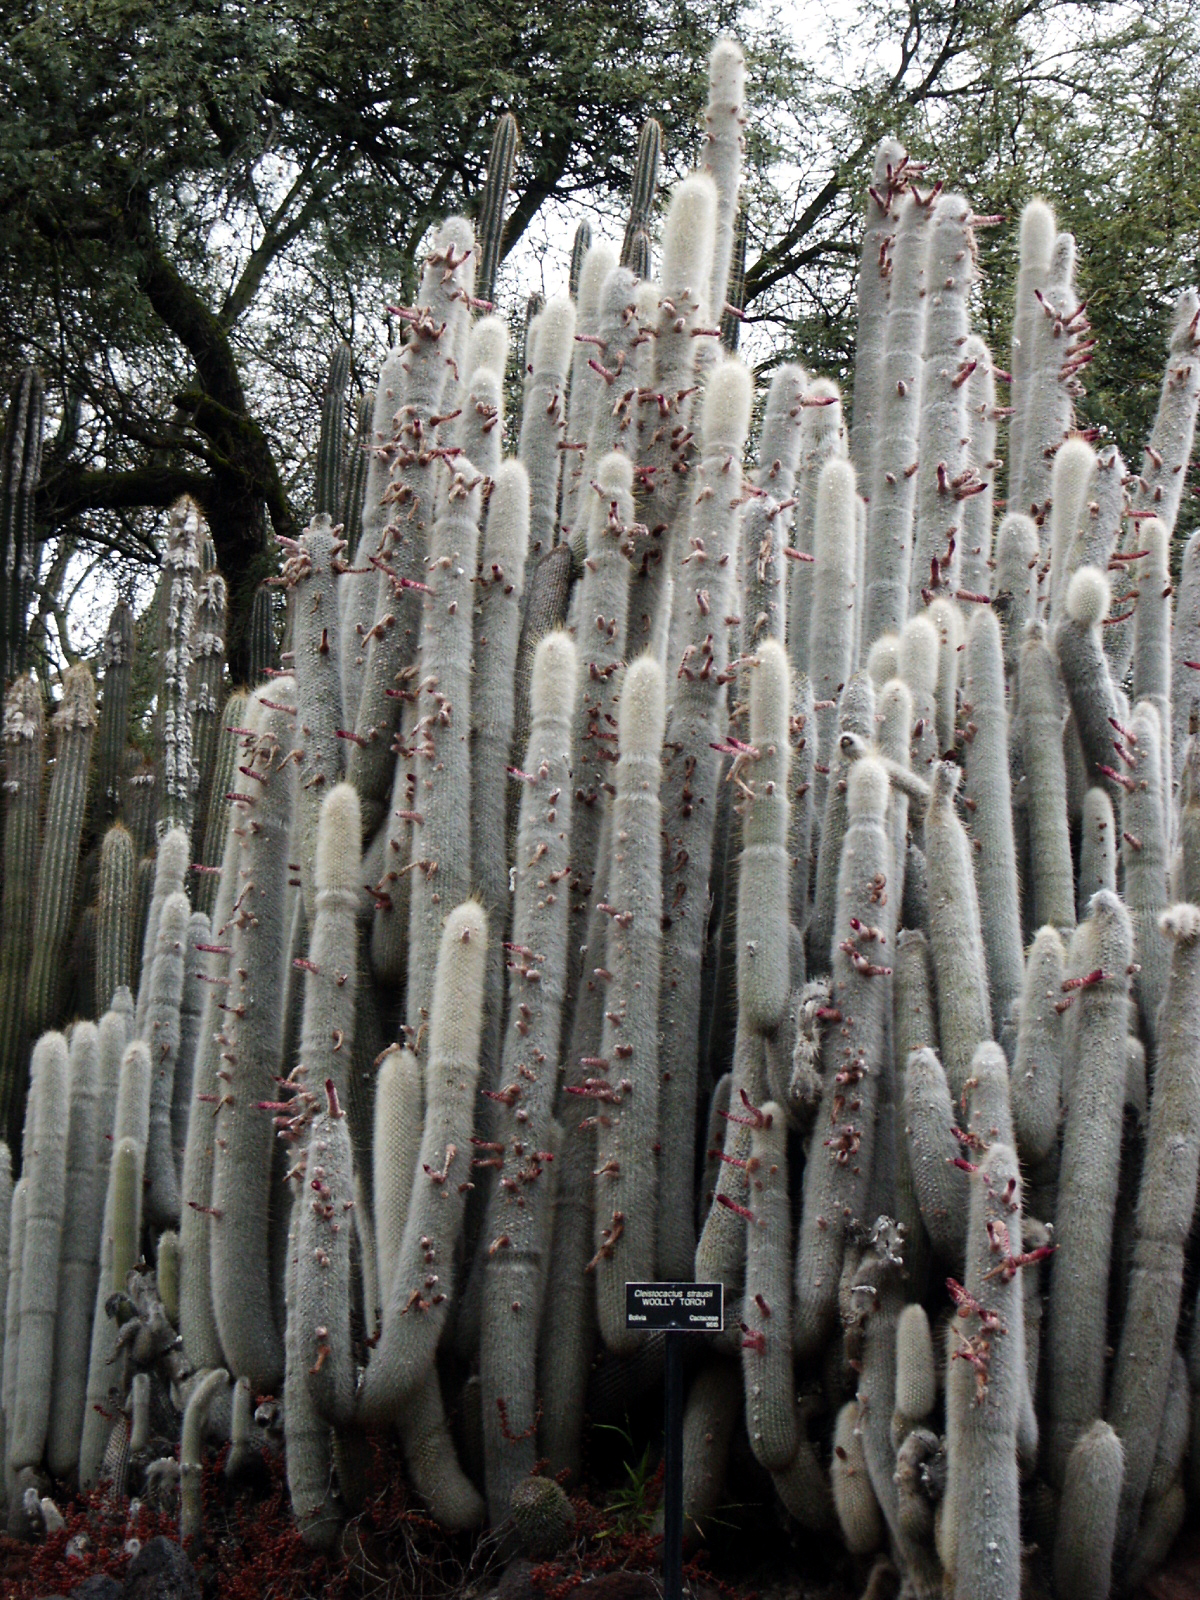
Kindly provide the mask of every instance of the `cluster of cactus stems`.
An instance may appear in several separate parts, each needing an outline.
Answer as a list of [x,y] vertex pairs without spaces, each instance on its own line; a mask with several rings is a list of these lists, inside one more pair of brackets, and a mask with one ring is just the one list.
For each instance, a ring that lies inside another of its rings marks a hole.
[[[299,1530],[329,1548],[362,1493],[362,1431],[397,1433],[414,1490],[448,1531],[504,1523],[537,1467],[582,1482],[587,1425],[654,1386],[662,1350],[623,1323],[627,1280],[721,1280],[728,1328],[697,1344],[685,1419],[685,1506],[693,1538],[721,1508],[742,1422],[760,1494],[807,1529],[838,1531],[852,1556],[895,1563],[908,1595],[1017,1600],[1029,1561],[1063,1599],[1130,1591],[1164,1556],[1200,1480],[1200,1338],[1184,1299],[1200,1146],[1200,534],[1172,554],[1200,393],[1200,303],[1191,291],[1176,306],[1159,412],[1137,473],[1073,425],[1091,343],[1068,235],[1040,200],[1022,214],[1010,373],[969,327],[978,218],[885,139],[876,156],[862,244],[852,425],[836,386],[792,363],[775,368],[749,459],[755,377],[717,335],[737,296],[744,67],[729,39],[713,53],[704,160],[665,206],[659,282],[650,277],[661,128],[645,124],[622,252],[580,230],[567,292],[530,305],[517,457],[503,459],[506,325],[488,312],[518,129],[502,118],[479,218],[444,223],[347,458],[348,350],[335,355],[318,455],[316,515],[284,553],[287,628],[277,665],[271,590],[262,591],[261,682],[222,694],[224,588],[194,508],[172,513],[160,595],[161,676],[152,767],[125,757],[133,618],[119,605],[104,650],[99,716],[90,671],[72,667],[50,716],[42,687],[18,676],[5,699],[0,1087],[12,1151],[0,1160],[4,1469],[10,1507],[45,1482],[178,1485],[184,1536],[199,1534],[205,1443],[283,1450]],[[22,536],[18,462],[37,397],[26,383],[5,457],[5,538]],[[150,1403],[178,1420],[179,1447],[148,1435]]]

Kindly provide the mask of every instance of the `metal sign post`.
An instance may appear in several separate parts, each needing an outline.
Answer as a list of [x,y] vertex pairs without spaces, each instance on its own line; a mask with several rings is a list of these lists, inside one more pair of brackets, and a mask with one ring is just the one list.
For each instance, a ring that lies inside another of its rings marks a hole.
[[683,1476],[682,1339],[686,1333],[723,1332],[723,1284],[626,1283],[626,1326],[630,1331],[662,1331],[665,1336],[664,1495],[663,1576],[664,1600],[682,1600]]

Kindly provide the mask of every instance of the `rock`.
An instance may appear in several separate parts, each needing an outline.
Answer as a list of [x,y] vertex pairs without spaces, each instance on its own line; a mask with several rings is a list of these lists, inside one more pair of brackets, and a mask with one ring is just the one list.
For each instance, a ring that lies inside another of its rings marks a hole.
[[178,1545],[161,1535],[145,1543],[128,1566],[120,1600],[201,1600],[201,1590],[198,1578],[190,1562]]
[[118,1600],[122,1587],[120,1581],[106,1573],[96,1573],[85,1579],[71,1591],[70,1600]]

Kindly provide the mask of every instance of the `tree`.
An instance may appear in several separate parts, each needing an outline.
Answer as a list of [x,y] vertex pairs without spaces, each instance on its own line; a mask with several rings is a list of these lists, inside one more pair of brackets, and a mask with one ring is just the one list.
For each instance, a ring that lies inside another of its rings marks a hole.
[[79,549],[146,562],[156,558],[149,509],[191,493],[205,510],[231,594],[230,656],[239,665],[253,589],[274,564],[274,534],[295,534],[305,510],[306,456],[297,436],[315,434],[323,362],[339,336],[361,347],[364,322],[378,338],[383,304],[411,293],[418,250],[431,221],[475,202],[494,118],[506,107],[517,113],[523,140],[505,246],[510,249],[546,199],[626,184],[645,108],[680,123],[693,123],[703,94],[703,60],[715,32],[733,16],[728,0],[607,0],[569,9],[541,0],[399,0],[266,0],[252,5],[186,0],[165,8],[144,0],[1,0],[6,49],[0,65],[0,382],[31,360],[43,369],[61,424],[46,453],[37,515],[43,535],[58,540],[51,570],[60,577]]

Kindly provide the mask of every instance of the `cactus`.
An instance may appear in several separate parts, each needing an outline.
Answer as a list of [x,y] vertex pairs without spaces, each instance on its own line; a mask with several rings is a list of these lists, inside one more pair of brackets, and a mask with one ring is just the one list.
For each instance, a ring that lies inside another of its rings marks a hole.
[[441,939],[430,1014],[426,1079],[426,1118],[405,1226],[384,1312],[382,1334],[369,1366],[363,1403],[369,1416],[392,1416],[417,1393],[430,1371],[453,1291],[454,1254],[466,1202],[460,1186],[466,1178],[474,1116],[487,937],[486,917],[477,903],[467,902],[449,913]]
[[486,1158],[497,1162],[485,1228],[487,1247],[480,1351],[486,1478],[493,1523],[501,1520],[518,1481],[529,1476],[537,1456],[536,1362],[541,1290],[554,1210],[547,1177],[567,964],[568,900],[558,887],[568,872],[572,823],[570,730],[576,687],[576,651],[567,634],[555,633],[542,640],[535,660],[532,731],[523,766],[527,774],[518,835],[510,956],[509,1019]]
[[1060,1112],[1062,1013],[1060,1009],[1065,956],[1062,941],[1054,927],[1042,927],[1035,936],[1028,955],[1024,973],[1016,1047],[1011,1076],[1012,1111],[1018,1151],[1027,1168],[1036,1169],[1056,1149]]
[[606,891],[608,920],[606,1009],[599,1051],[601,1080],[612,1108],[598,1127],[593,1271],[596,1287],[597,1321],[606,1346],[615,1353],[631,1353],[638,1340],[625,1329],[624,1283],[653,1278],[657,1232],[657,1161],[654,1148],[659,1138],[659,1094],[658,1029],[661,946],[661,757],[665,717],[663,671],[653,657],[641,656],[628,666],[621,687],[612,825],[613,848]]
[[847,1238],[855,1219],[863,1220],[876,1136],[875,1120],[879,1095],[878,1072],[890,1003],[890,952],[895,910],[886,892],[894,870],[884,821],[888,792],[888,778],[881,764],[869,757],[855,763],[848,778],[848,823],[839,874],[830,1007],[841,1014],[842,1024],[825,1038],[825,1097],[813,1133],[804,1182],[804,1200],[796,1262],[796,1358],[809,1360],[822,1346],[836,1311],[839,1274]]
[[295,544],[290,545],[283,572],[293,613],[292,664],[296,682],[296,749],[299,763],[292,848],[299,869],[305,916],[310,927],[315,914],[314,864],[322,802],[343,774],[342,743],[337,734],[343,723],[341,700],[340,633],[338,622],[337,561],[344,544],[335,535],[328,517],[319,513]]
[[1052,623],[1058,620],[1070,581],[1081,562],[1073,559],[1085,511],[1086,494],[1096,470],[1097,454],[1084,439],[1067,438],[1054,456],[1051,482],[1050,531],[1049,615]]
[[757,1459],[771,1471],[784,1471],[799,1449],[792,1360],[791,1263],[786,1121],[781,1106],[768,1100],[752,1121],[748,1195],[746,1287],[742,1349],[746,1416],[751,1445]]
[[92,823],[95,831],[102,831],[116,818],[120,805],[121,767],[126,748],[134,643],[134,617],[128,602],[119,599],[112,612],[101,649],[102,670],[100,711],[96,739]]
[[1131,1541],[1151,1476],[1156,1441],[1166,1399],[1183,1285],[1183,1255],[1191,1220],[1200,1147],[1200,1037],[1200,910],[1181,904],[1162,916],[1162,931],[1173,944],[1139,1197],[1129,1294],[1115,1369],[1109,1419],[1121,1440],[1125,1465],[1118,1536],[1122,1546]]
[[145,1030],[152,1070],[148,1140],[145,1167],[147,1190],[145,1204],[148,1221],[157,1229],[179,1224],[180,1202],[171,1119],[175,1074],[180,1042],[180,1010],[182,1002],[190,909],[185,894],[170,894],[163,903],[157,929],[153,966],[148,992]]
[[128,1046],[122,1059],[119,1086],[112,1128],[112,1156],[108,1171],[99,1252],[99,1271],[93,1315],[86,1393],[79,1458],[79,1483],[84,1489],[94,1486],[102,1467],[107,1439],[115,1416],[111,1391],[116,1336],[105,1307],[110,1295],[126,1288],[126,1276],[138,1256],[142,1211],[142,1181],[148,1125],[150,1086],[150,1058],[145,1044],[137,1040]]
[[1123,899],[1133,923],[1135,972],[1133,990],[1141,1016],[1142,1033],[1152,1051],[1157,1044],[1159,1011],[1166,985],[1170,953],[1158,927],[1159,916],[1167,907],[1166,859],[1168,831],[1164,821],[1168,803],[1163,796],[1159,715],[1153,701],[1138,702],[1129,724],[1130,739],[1122,742],[1122,762],[1130,768],[1121,785]]
[[[940,752],[951,751],[956,741],[959,704],[959,655],[963,649],[964,626],[961,613],[955,603],[943,596],[935,596],[929,602],[926,616],[934,628],[937,639],[937,673],[935,693],[936,715],[936,749]],[[969,723],[965,733],[971,732]]]
[[169,517],[161,593],[161,651],[156,731],[158,777],[159,833],[181,827],[190,837],[199,780],[193,759],[192,709],[190,699],[199,561],[199,514],[185,499],[172,508]]
[[999,1143],[987,1153],[972,1180],[965,1283],[958,1302],[966,1326],[957,1330],[958,1349],[968,1380],[947,1385],[947,1406],[958,1413],[951,1427],[952,1497],[947,1498],[945,1513],[954,1517],[954,1593],[962,1600],[1009,1600],[1019,1592],[1021,1551],[1016,1435],[1020,1393],[1024,1385],[1023,1288],[1008,1260],[1019,1254],[1020,1185],[1015,1151]]
[[353,1194],[352,1163],[349,1132],[332,1077],[326,1079],[323,1094],[325,1105],[311,1120],[304,1170],[304,1187],[298,1200],[294,1295],[287,1307],[289,1367],[295,1348],[304,1367],[310,1404],[327,1426],[344,1427],[351,1419],[354,1407],[356,1372],[350,1337],[350,1271]]
[[960,530],[961,552],[960,578],[963,595],[988,596],[992,566],[994,507],[994,475],[1000,463],[997,457],[995,370],[990,350],[980,337],[972,333],[962,349],[968,375],[966,384],[967,440],[965,469],[970,475],[967,480],[976,491],[962,501]]
[[[814,522],[815,580],[808,665],[817,709],[818,748],[823,761],[831,757],[835,739],[838,697],[848,678],[854,659],[854,595],[856,568],[854,525],[856,498],[853,470],[847,462],[832,459],[822,467],[818,483]],[[815,804],[823,805],[825,786],[819,781]]]
[[[372,624],[363,630],[367,647],[347,771],[367,808],[383,803],[392,773],[391,748],[400,703],[390,697],[396,673],[416,655],[419,629],[416,590],[422,580],[428,536],[440,509],[436,502],[439,461],[429,453],[438,438],[433,418],[438,414],[449,379],[460,329],[466,328],[471,277],[474,267],[474,239],[470,224],[453,217],[439,231],[423,270],[419,300],[393,380],[401,390],[394,434],[389,428],[385,446],[393,471],[386,497],[400,512],[385,530],[377,526],[378,518],[364,519],[363,541],[386,537],[378,550],[368,542],[366,555],[378,553],[385,563],[379,574]],[[368,506],[372,503],[372,484],[367,484]],[[472,550],[469,576],[475,575]],[[384,396],[385,417],[391,400]],[[356,554],[355,566],[367,564]]]
[[[1075,241],[1069,233],[1055,234],[1034,307],[1027,306],[1029,360],[1023,377],[1026,394],[1020,410],[1020,459],[1010,459],[1008,504],[1016,510],[1034,515],[1043,529],[1040,541],[1044,552],[1049,534],[1043,523],[1050,494],[1054,455],[1074,424],[1074,400],[1082,391],[1076,373],[1087,358],[1089,326],[1074,289]],[[1030,220],[1039,255],[1046,245],[1045,217],[1035,213]]]
[[964,348],[969,334],[967,302],[974,276],[975,248],[970,204],[960,195],[943,194],[936,204],[926,263],[927,286],[915,482],[917,493],[909,583],[908,611],[917,612],[924,594],[948,585],[952,593],[959,585],[962,508],[977,486],[967,467],[969,428],[967,408],[970,359]]
[[931,793],[925,817],[926,857],[929,875],[930,942],[937,987],[939,1032],[947,1078],[956,1099],[962,1092],[977,1045],[993,1035],[980,916],[968,838],[953,806],[958,780],[958,770],[943,761],[934,768]]
[[[192,824],[192,849],[198,857],[203,845],[203,823],[213,802],[213,759],[221,732],[222,682],[226,668],[226,583],[220,573],[202,573],[195,603],[195,631],[192,635],[192,677],[187,705],[192,723],[192,760],[195,766],[195,818]],[[104,699],[101,699],[101,724],[104,720]],[[104,691],[107,695],[107,673]]]
[[135,1031],[139,1037],[145,1036],[149,1002],[153,978],[159,926],[163,907],[169,898],[183,893],[188,864],[189,841],[184,829],[171,829],[160,841],[155,860],[150,864],[153,878],[153,891],[145,917],[135,1020]]
[[257,699],[257,734],[245,763],[253,793],[237,799],[241,830],[237,890],[230,909],[229,972],[220,1068],[215,1075],[218,1098],[214,1126],[210,1239],[212,1304],[226,1362],[235,1377],[248,1376],[259,1389],[267,1390],[283,1373],[283,1351],[272,1308],[267,1243],[273,1125],[259,1102],[273,1101],[282,1047],[282,980],[285,947],[284,902],[295,767],[289,758],[293,746],[294,686],[291,679],[276,679]]
[[717,198],[711,276],[707,287],[706,308],[711,319],[719,320],[725,307],[733,257],[745,141],[742,129],[744,123],[745,63],[742,48],[735,38],[719,38],[709,57],[709,93],[704,115],[706,128],[703,170],[713,177]]
[[210,920],[204,912],[193,912],[188,919],[186,936],[184,979],[179,1012],[179,1043],[176,1059],[170,1113],[171,1143],[178,1182],[182,1174],[190,1116],[195,1085],[194,1079],[200,1042],[199,1034],[204,1003],[202,973],[205,949],[212,941]]
[[180,1449],[180,1541],[182,1545],[199,1538],[203,1530],[203,1505],[202,1482],[204,1434],[209,1412],[215,1400],[229,1382],[229,1374],[222,1368],[206,1370],[191,1390],[184,1413]]
[[[601,294],[608,277],[618,265],[617,253],[603,241],[591,242],[590,236],[571,294],[576,303],[575,347],[570,359],[567,421],[569,436],[564,442],[571,463],[563,472],[561,521],[564,528],[574,529],[580,498],[586,485],[584,451],[590,432],[595,405],[602,379],[590,365],[590,339],[597,337]],[[531,327],[526,349],[527,382],[531,377],[536,357],[536,330]]]
[[983,609],[973,618],[967,636],[964,716],[968,718],[967,730],[965,800],[971,819],[971,834],[976,847],[975,870],[992,1017],[1003,1027],[1020,990],[1022,978],[1022,947],[1010,785],[1010,764],[1001,633],[993,612]]
[[[632,467],[629,457],[612,452],[599,463],[587,526],[587,556],[576,592],[576,633],[586,648],[576,667],[579,680],[576,693],[571,765],[577,800],[572,826],[569,880],[572,924],[585,923],[596,898],[597,850],[602,819],[606,812],[605,794],[625,644],[632,540]],[[579,938],[570,938],[566,986],[568,1007],[574,1007],[584,954]]]
[[1163,524],[1169,537],[1173,532],[1183,492],[1185,471],[1191,452],[1200,397],[1200,300],[1195,289],[1186,289],[1174,306],[1167,364],[1157,412],[1138,478],[1133,487],[1134,510],[1152,510]]
[[629,210],[621,252],[620,265],[628,268],[631,264],[636,236],[645,232],[651,224],[661,162],[663,133],[661,124],[655,118],[646,118],[641,127],[630,192]]
[[790,687],[787,657],[779,640],[764,642],[749,671],[750,745],[742,828],[743,844],[738,873],[737,930],[737,984],[740,1009],[747,1025],[762,1033],[771,1033],[781,1021],[790,986],[788,962],[789,862],[787,851]]
[[838,711],[838,739],[830,759],[816,867],[811,920],[808,937],[809,969],[814,972],[828,971],[836,911],[837,881],[846,822],[846,783],[849,769],[874,731],[875,699],[868,673],[859,670],[851,676],[840,696]]
[[1102,888],[1116,892],[1118,841],[1112,804],[1106,791],[1091,787],[1085,794],[1082,813],[1079,872],[1076,899],[1078,912],[1086,913],[1086,908],[1093,895]]
[[337,345],[331,358],[322,401],[322,414],[318,442],[314,488],[314,511],[316,515],[326,514],[338,520],[342,502],[342,482],[345,464],[346,398],[352,373],[352,351],[344,342]]
[[420,1067],[412,1053],[394,1046],[389,1049],[379,1069],[376,1091],[373,1137],[373,1162],[374,1184],[373,1203],[380,1309],[388,1305],[392,1279],[399,1256],[422,1131],[422,1088]]
[[1036,609],[1037,589],[1038,542],[1037,529],[1031,518],[1018,513],[1009,513],[1001,520],[996,537],[996,566],[991,588],[994,606],[999,616],[1004,642],[1005,672],[1010,681],[1015,678],[1020,649],[1025,636],[1026,624],[1033,619]]
[[[645,338],[638,314],[638,285],[634,274],[623,266],[610,273],[604,284],[599,307],[596,366],[604,388],[603,401],[594,406],[584,462],[590,468],[594,463],[602,467],[608,451],[616,450],[632,458],[637,448],[637,406],[636,357],[640,342]],[[584,564],[595,507],[584,485],[577,495],[575,520],[569,533],[576,567]]]
[[[530,690],[535,652],[539,641],[566,621],[571,587],[573,559],[570,544],[563,542],[544,553],[535,565],[526,585],[521,626],[514,669],[514,718],[511,747],[515,751],[523,750],[528,739],[530,720]],[[511,860],[514,853],[520,796],[520,779],[514,776],[509,784],[506,812],[506,860]]]
[[202,845],[197,854],[198,873],[193,900],[196,909],[212,915],[231,808],[230,793],[236,790],[235,778],[241,741],[244,736],[243,724],[248,712],[249,698],[245,691],[235,690],[226,698],[220,714],[218,734],[209,783]]
[[[724,733],[720,687],[730,657],[726,617],[733,611],[733,554],[736,538],[735,512],[728,502],[737,499],[739,484],[737,464],[749,419],[751,383],[742,364],[727,360],[710,373],[702,415],[704,440],[686,554],[678,559],[674,588],[673,701],[666,744],[662,807],[665,829],[664,876],[669,912],[663,931],[660,1003],[662,1125],[695,1127],[701,964],[708,911],[706,902],[716,836],[720,755],[712,749]],[[686,1201],[693,1180],[690,1141],[664,1141],[659,1174],[660,1191],[658,1257],[660,1269],[683,1278],[690,1269],[695,1243]],[[727,482],[729,493],[705,493]]]
[[27,1181],[20,1295],[20,1325],[15,1398],[7,1439],[8,1467],[13,1472],[40,1464],[51,1413],[54,1369],[54,1342],[67,1166],[68,1122],[62,1111],[68,1103],[68,1046],[62,1034],[50,1033],[39,1039],[34,1049],[31,1073],[30,1110],[34,1136],[23,1165]]
[[108,1009],[116,990],[131,983],[132,973],[134,894],[134,859],[133,842],[127,830],[119,822],[107,830],[102,843],[99,879],[95,987],[97,1006],[101,1014]]
[[831,1475],[834,1501],[839,1525],[847,1548],[854,1555],[867,1555],[878,1549],[883,1540],[884,1526],[869,1474],[862,1441],[860,1405],[856,1399],[842,1405],[835,1424]]
[[494,297],[494,289],[503,236],[504,216],[520,139],[517,121],[511,112],[505,112],[498,118],[493,132],[484,188],[480,197],[477,232],[480,242],[480,257],[477,277],[476,292],[483,301],[491,301]]
[[35,532],[34,515],[36,493],[39,485],[43,442],[43,381],[36,367],[25,367],[16,381],[6,420],[0,464],[0,565],[2,600],[0,607],[0,685],[7,686],[24,668],[29,654],[28,614],[37,577],[40,552]]
[[90,671],[82,664],[65,670],[61,703],[52,720],[55,736],[55,759],[48,798],[43,841],[38,870],[27,1000],[27,1025],[31,1036],[43,1031],[57,1015],[57,1002],[74,906],[79,847],[85,812],[90,758],[96,722],[93,685]]
[[882,404],[882,357],[888,308],[890,271],[887,257],[892,243],[894,222],[893,207],[905,184],[906,151],[896,139],[886,136],[876,148],[868,194],[856,289],[856,356],[849,454],[858,475],[869,483],[872,443]]
[[1068,930],[1075,925],[1073,872],[1068,831],[1065,770],[1062,746],[1062,695],[1052,656],[1040,624],[1031,623],[1020,650],[1019,675],[1020,749],[1028,781],[1029,847],[1032,885],[1032,919],[1035,926],[1049,925]]
[[56,1479],[68,1477],[77,1467],[83,1418],[92,1307],[94,1303],[97,1271],[95,1213],[101,1204],[96,1185],[97,1115],[99,1080],[99,1033],[94,1023],[78,1022],[72,1031],[68,1064],[68,1118],[64,1179],[71,1204],[64,1207],[54,1332],[53,1378],[45,1455],[47,1466]]
[[[28,1179],[22,1175],[12,1189],[9,1213],[9,1227],[7,1241],[4,1360],[2,1371],[2,1404],[5,1438],[4,1474],[6,1485],[11,1485],[13,1477],[8,1470],[8,1436],[15,1421],[17,1372],[19,1357],[21,1282],[26,1218]],[[11,1176],[11,1154],[9,1164]]]
[[539,318],[533,375],[526,389],[518,454],[528,473],[530,486],[530,552],[539,557],[557,543],[560,469],[563,453],[560,447],[566,423],[565,387],[576,324],[575,307],[568,296],[559,296],[549,302]]
[[649,647],[669,619],[661,614],[666,575],[674,566],[676,514],[682,489],[699,341],[692,333],[705,326],[702,318],[713,272],[714,227],[719,201],[717,185],[705,174],[693,174],[675,187],[663,234],[662,301],[656,327],[652,392],[639,394],[643,413],[638,424],[645,444],[638,450],[645,492],[638,502],[638,517],[649,529],[641,565],[634,578],[630,606],[631,653]]
[[490,485],[494,480],[501,460],[505,428],[503,384],[508,352],[508,326],[502,317],[491,315],[474,322],[469,333],[467,368],[470,377],[458,430],[459,445]]
[[0,1131],[11,1128],[13,1140],[19,1132],[25,1085],[27,1027],[25,1013],[40,836],[44,730],[41,696],[31,678],[18,678],[5,697],[3,728],[5,803],[3,873],[3,900],[0,906]]
[[[413,1047],[420,1055],[429,1019],[435,967],[446,909],[461,904],[471,888],[470,829],[470,703],[472,616],[471,588],[475,571],[480,512],[480,494],[474,468],[459,457],[432,533],[426,565],[429,583],[423,606],[420,671],[413,739],[412,841],[406,1011]],[[403,768],[398,765],[397,789]]]
[[1132,931],[1128,912],[1116,897],[1101,891],[1072,943],[1070,967],[1084,979],[1071,993],[1073,1012],[1068,1035],[1071,1060],[1065,1064],[1067,1110],[1056,1216],[1057,1253],[1051,1265],[1050,1327],[1047,1348],[1049,1388],[1048,1467],[1052,1483],[1062,1485],[1068,1456],[1080,1436],[1101,1415],[1104,1379],[1105,1319],[1121,1131]]
[[[783,436],[773,450],[766,415],[760,453],[764,461],[779,459],[784,467],[769,486],[777,499],[788,499],[789,478],[795,476],[795,503],[793,542],[799,558],[793,558],[788,581],[787,622],[789,652],[794,666],[809,672],[811,663],[813,593],[816,580],[815,562],[804,561],[803,556],[815,554],[817,493],[823,469],[830,460],[843,460],[846,453],[846,438],[839,391],[828,379],[810,379],[797,367],[790,382],[784,377],[776,405],[794,426],[790,436],[781,425],[775,433]],[[838,552],[838,565],[852,571],[857,579],[857,566],[848,552]],[[768,396],[769,414],[776,414]]]
[[910,1169],[921,1216],[935,1249],[943,1259],[956,1263],[960,1260],[967,1219],[967,1186],[964,1173],[955,1164],[959,1149],[954,1135],[955,1113],[945,1073],[933,1049],[922,1047],[908,1057],[904,1081],[904,1111]]
[[1039,312],[1038,293],[1046,289],[1057,230],[1054,212],[1042,199],[1033,199],[1022,209],[1019,230],[1019,252],[1010,362],[1013,415],[1009,428],[1009,476],[1011,485],[1015,485],[1020,468],[1030,409],[1034,324]]
[[899,632],[906,616],[912,555],[912,524],[916,487],[910,468],[917,459],[926,301],[924,276],[930,223],[935,211],[936,189],[923,199],[913,187],[900,196],[896,204],[897,224],[890,253],[890,295],[880,367],[881,396],[870,471],[862,645],[868,649],[881,634]]

